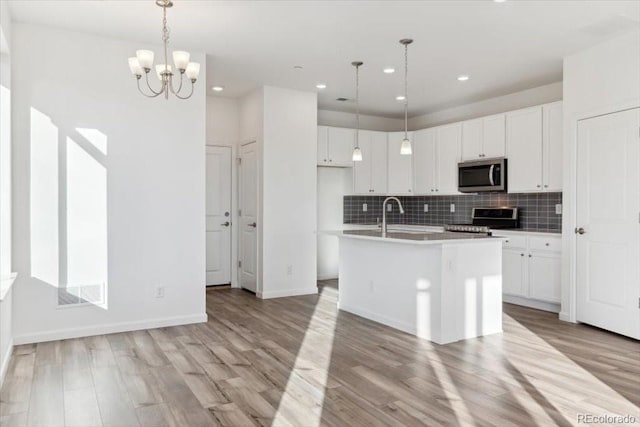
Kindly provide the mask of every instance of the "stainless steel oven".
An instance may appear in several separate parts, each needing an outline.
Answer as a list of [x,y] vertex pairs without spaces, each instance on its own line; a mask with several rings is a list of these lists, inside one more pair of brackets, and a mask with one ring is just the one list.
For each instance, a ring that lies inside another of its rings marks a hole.
[[488,192],[507,192],[507,158],[496,158],[494,159],[487,159],[476,161],[463,162],[458,164],[458,191],[465,193]]

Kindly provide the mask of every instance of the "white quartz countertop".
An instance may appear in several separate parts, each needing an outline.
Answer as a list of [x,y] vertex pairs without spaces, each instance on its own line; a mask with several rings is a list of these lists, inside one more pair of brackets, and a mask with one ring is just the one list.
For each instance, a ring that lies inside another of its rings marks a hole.
[[363,229],[365,230],[354,230],[332,231],[326,233],[342,238],[348,238],[378,241],[385,241],[397,243],[418,244],[432,244],[484,242],[493,240],[498,242],[505,239],[501,237],[489,236],[482,234],[454,232],[416,232],[394,231],[388,231],[386,236],[383,236],[380,230]]

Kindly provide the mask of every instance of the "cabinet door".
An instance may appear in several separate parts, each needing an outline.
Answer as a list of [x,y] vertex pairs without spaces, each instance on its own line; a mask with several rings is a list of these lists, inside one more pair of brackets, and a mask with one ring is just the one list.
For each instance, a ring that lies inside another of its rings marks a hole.
[[445,195],[459,194],[458,189],[458,164],[461,159],[461,125],[457,122],[456,124],[444,126],[436,128],[436,157],[437,161],[436,166],[436,194],[447,194]]
[[328,162],[328,128],[325,126],[318,126],[317,149],[317,165],[326,165]]
[[359,131],[359,145],[362,152],[363,160],[358,162],[354,162],[353,176],[354,184],[354,194],[371,194],[372,192],[372,142],[373,132],[369,131]]
[[414,173],[413,190],[413,194],[433,194],[436,188],[435,184],[436,170],[436,153],[435,144],[436,132],[432,129],[426,129],[414,132],[413,145],[413,169]]
[[477,160],[482,157],[483,151],[483,124],[482,119],[473,120],[462,122],[462,161]]
[[560,254],[538,252],[534,252],[530,254],[528,269],[529,287],[529,297],[538,300],[555,303],[560,303],[561,263]]
[[330,127],[328,133],[329,138],[328,151],[329,165],[338,166],[353,166],[352,154],[355,137],[355,130],[346,128],[336,128]]
[[505,157],[506,143],[506,131],[505,114],[499,114],[497,115],[489,116],[482,119],[483,123],[482,130],[483,131],[482,138],[483,143],[482,154],[482,158],[492,158]]
[[563,117],[562,102],[558,102],[549,104],[543,106],[543,189],[546,191],[562,191],[562,163]]
[[370,146],[371,158],[371,185],[372,193],[379,194],[387,194],[388,167],[387,156],[387,132],[371,132]]
[[502,268],[503,278],[503,294],[525,297],[527,296],[527,292],[525,278],[526,259],[524,250],[517,250],[503,249],[503,264]]
[[508,182],[508,189],[509,193],[528,192],[537,192],[542,191],[542,107],[539,106],[507,113],[506,117],[507,131]]
[[[404,138],[404,132],[393,132],[388,134],[388,193],[397,195],[400,194],[412,194],[412,155],[404,155],[400,154],[401,143]],[[409,138],[413,141],[412,133],[409,133]]]

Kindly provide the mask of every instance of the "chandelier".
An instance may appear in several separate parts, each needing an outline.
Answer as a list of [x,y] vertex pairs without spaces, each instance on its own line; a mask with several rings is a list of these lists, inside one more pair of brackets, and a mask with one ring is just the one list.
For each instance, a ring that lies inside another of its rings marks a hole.
[[[184,51],[174,51],[172,53],[175,69],[180,73],[180,80],[177,87],[174,87],[174,73],[172,67],[168,62],[168,48],[170,31],[167,25],[167,9],[173,6],[172,0],[156,0],[156,4],[163,8],[163,23],[162,36],[164,52],[164,63],[155,65],[155,71],[162,85],[158,91],[154,90],[149,82],[149,74],[153,66],[154,56],[154,52],[149,50],[136,50],[136,57],[132,57],[128,59],[130,69],[133,75],[136,77],[138,90],[146,97],[154,98],[163,94],[167,100],[170,92],[180,99],[187,99],[191,97],[194,91],[195,82],[198,78],[200,69],[200,64],[195,62],[189,62],[190,54]],[[187,78],[191,81],[191,91],[187,96],[180,95],[183,88],[183,80],[185,73]],[[144,75],[147,88],[150,93],[145,93],[141,87],[140,81]]]

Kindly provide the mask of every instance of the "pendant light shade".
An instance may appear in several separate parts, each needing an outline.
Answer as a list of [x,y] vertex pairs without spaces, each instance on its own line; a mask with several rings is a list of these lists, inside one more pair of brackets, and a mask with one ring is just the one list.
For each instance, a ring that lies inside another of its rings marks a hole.
[[411,39],[403,39],[399,41],[404,47],[405,53],[405,66],[404,97],[404,138],[401,143],[400,152],[401,155],[412,155],[412,149],[411,142],[408,136],[408,45],[414,41]]
[[352,161],[359,162],[363,160],[362,152],[359,146],[359,67],[364,63],[360,61],[355,61],[351,63],[356,68],[356,128],[354,137],[355,141],[354,148],[352,154]]
[[412,155],[412,148],[411,141],[407,138],[405,137],[402,141],[400,149],[400,154],[403,155]]
[[360,148],[361,147],[356,146],[353,151],[352,156],[352,161],[356,162],[364,160],[363,159],[362,152]]

